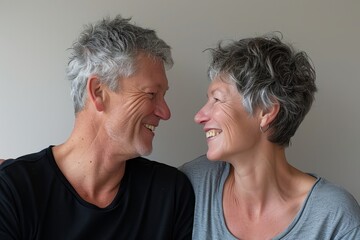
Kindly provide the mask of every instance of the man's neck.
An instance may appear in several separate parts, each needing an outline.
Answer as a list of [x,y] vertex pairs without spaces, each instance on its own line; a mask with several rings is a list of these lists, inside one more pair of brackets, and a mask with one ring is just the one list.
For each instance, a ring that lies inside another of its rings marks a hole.
[[126,158],[125,156],[113,155],[110,148],[109,150],[101,139],[91,137],[78,134],[72,134],[70,138],[63,144],[53,147],[53,153],[56,163],[63,174],[79,195],[81,197],[86,201],[100,207],[108,206],[114,199],[118,191],[120,184],[125,172]]

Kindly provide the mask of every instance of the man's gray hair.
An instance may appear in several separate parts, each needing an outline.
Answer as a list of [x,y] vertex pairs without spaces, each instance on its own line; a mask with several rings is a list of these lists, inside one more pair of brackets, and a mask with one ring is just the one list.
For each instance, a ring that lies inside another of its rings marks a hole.
[[86,88],[88,77],[92,75],[99,77],[100,81],[108,86],[113,91],[118,90],[118,79],[121,77],[130,77],[136,70],[136,59],[141,52],[150,57],[162,59],[166,67],[171,68],[173,64],[173,60],[171,56],[171,48],[162,39],[158,38],[154,30],[142,28],[128,22],[132,19],[127,19],[117,16],[114,19],[107,18],[94,24],[87,25],[76,42],[71,46],[72,54],[67,69],[67,76],[71,84],[71,94],[73,101],[75,112],[76,114],[83,109],[86,101]]

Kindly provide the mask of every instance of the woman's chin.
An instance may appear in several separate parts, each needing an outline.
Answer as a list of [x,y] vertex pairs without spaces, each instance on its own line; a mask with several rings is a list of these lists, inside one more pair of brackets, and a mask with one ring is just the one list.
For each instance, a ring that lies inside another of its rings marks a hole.
[[217,161],[221,159],[219,155],[212,153],[208,151],[206,155],[207,155],[207,159],[211,161]]

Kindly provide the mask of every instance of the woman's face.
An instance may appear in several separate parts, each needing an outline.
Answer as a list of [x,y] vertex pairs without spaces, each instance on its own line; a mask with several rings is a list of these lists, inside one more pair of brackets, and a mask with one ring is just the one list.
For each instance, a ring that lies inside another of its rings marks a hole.
[[208,89],[208,99],[206,103],[195,116],[195,122],[202,125],[205,132],[208,146],[207,157],[211,160],[220,160],[229,161],[242,155],[251,155],[255,153],[260,137],[260,132],[259,127],[260,121],[257,117],[257,112],[254,116],[250,116],[245,110],[242,103],[242,97],[237,90],[235,83],[227,80],[219,76],[213,80]]

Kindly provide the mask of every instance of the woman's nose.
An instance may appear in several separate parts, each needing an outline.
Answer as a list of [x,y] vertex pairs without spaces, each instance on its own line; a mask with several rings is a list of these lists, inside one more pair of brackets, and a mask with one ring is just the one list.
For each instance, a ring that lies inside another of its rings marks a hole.
[[198,124],[202,124],[206,122],[208,119],[208,114],[207,105],[205,104],[195,115],[194,117],[194,121]]

